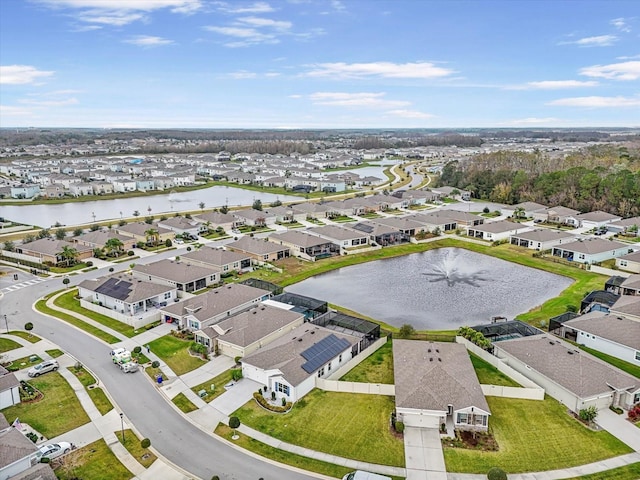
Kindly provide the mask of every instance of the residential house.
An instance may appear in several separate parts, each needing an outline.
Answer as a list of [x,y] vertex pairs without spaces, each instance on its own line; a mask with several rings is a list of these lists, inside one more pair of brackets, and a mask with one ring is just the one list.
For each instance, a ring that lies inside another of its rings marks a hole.
[[449,186],[441,186],[443,187],[434,188],[430,190],[441,197],[448,197],[457,199],[465,201],[469,201],[471,198],[471,192],[453,187]]
[[608,231],[616,233],[620,233],[631,236],[640,236],[640,217],[632,217],[609,223],[607,226]]
[[602,409],[612,406],[627,409],[634,404],[640,402],[640,379],[633,376],[571,345],[548,334],[540,334],[497,342],[493,342],[494,354],[520,373],[544,389],[546,393],[554,398],[575,413],[592,406]]
[[472,237],[488,241],[498,241],[507,240],[510,236],[518,233],[519,232],[531,230],[531,227],[506,220],[498,220],[500,221],[489,222],[468,228],[467,234]]
[[621,216],[614,215],[607,212],[601,211],[591,211],[593,212],[584,213],[576,215],[575,217],[580,227],[588,227],[596,229],[599,228],[604,227],[613,222],[621,221]]
[[[51,480],[56,478],[51,467],[47,464],[39,464],[38,447],[20,431],[13,427],[5,427],[0,430],[0,480],[6,480],[16,478],[28,478],[42,480]],[[7,423],[3,415],[0,414],[3,424]],[[22,476],[35,472],[34,476]]]
[[158,227],[173,231],[177,235],[181,235],[185,234],[192,235],[197,237],[198,235],[206,230],[206,226],[202,223],[196,220],[180,216],[176,216],[161,220],[157,223]]
[[409,237],[402,232],[397,228],[379,223],[374,221],[364,221],[351,225],[350,228],[368,234],[369,236],[370,243],[385,246],[392,245],[408,241]]
[[48,198],[63,198],[66,192],[62,184],[52,184],[44,187],[44,190],[41,191],[42,196]]
[[276,215],[266,211],[251,209],[244,209],[242,210],[233,211],[232,214],[235,219],[235,225],[238,226],[242,225],[260,227],[265,227],[276,223]]
[[307,202],[305,203],[297,204],[292,206],[294,213],[294,217],[298,215],[304,215],[303,219],[310,218],[326,218],[329,208],[323,203],[317,203]]
[[40,186],[36,184],[22,184],[18,186],[11,186],[11,198],[18,199],[27,199],[34,198],[40,195]]
[[134,192],[137,188],[136,180],[130,179],[126,179],[122,178],[124,179],[113,180],[114,191],[121,193],[128,192]]
[[275,216],[275,223],[290,223],[294,221],[293,209],[288,206],[279,206],[275,207],[269,207],[267,210],[267,214]]
[[7,370],[7,369],[0,365],[0,410],[21,403],[20,394],[20,383],[14,373]]
[[94,195],[103,195],[110,194],[114,193],[114,187],[111,182],[101,181],[96,181],[91,183],[93,190]]
[[620,242],[602,239],[603,238],[589,238],[587,239],[582,239],[559,246],[554,246],[552,250],[552,254],[570,261],[575,261],[586,264],[591,264],[615,258],[633,252],[633,249],[627,245]]
[[219,227],[221,227],[226,231],[230,231],[234,226],[235,219],[232,215],[228,213],[226,214],[218,212],[209,212],[196,215],[192,218],[201,223],[207,228],[214,230]]
[[81,196],[93,195],[93,184],[89,182],[77,182],[70,185],[68,189],[70,194],[76,197]]
[[[539,203],[526,201],[515,205],[501,207],[501,214],[509,217],[534,218],[536,214],[543,215],[546,222],[546,213],[545,211],[548,207]],[[539,216],[538,219],[542,219]]]
[[304,315],[298,312],[264,304],[259,304],[246,311],[236,314],[213,325],[208,326],[201,330],[195,332],[195,341],[206,346],[209,352],[213,351],[232,358],[244,357],[265,346],[288,332],[304,323]]
[[164,322],[177,324],[179,329],[187,329],[193,331],[201,330],[210,325],[217,323],[235,314],[254,306],[260,302],[269,299],[272,292],[241,284],[228,284],[182,301],[162,308],[162,318]]
[[205,246],[201,248],[185,254],[181,256],[182,260],[197,265],[201,265],[214,268],[220,271],[223,277],[225,273],[234,272],[242,272],[251,268],[251,258],[249,255],[227,250],[221,247],[215,248]]
[[165,259],[147,264],[136,264],[132,270],[132,273],[134,278],[169,286],[175,287],[180,292],[186,292],[191,293],[216,284],[220,281],[220,270],[213,267],[198,265],[193,265],[188,262]]
[[283,245],[279,245],[273,242],[269,242],[268,239],[260,239],[248,236],[243,236],[238,240],[228,244],[225,246],[233,251],[244,253],[251,257],[252,261],[259,264],[266,262],[270,262],[291,256],[289,247]]
[[112,239],[118,239],[122,244],[121,250],[126,251],[135,247],[136,241],[132,237],[120,234],[115,231],[116,230],[99,230],[87,232],[77,237],[73,237],[72,240],[75,244],[82,245],[96,249],[101,249],[105,248],[108,241]]
[[115,319],[136,329],[160,319],[160,308],[170,302],[178,302],[178,293],[175,286],[167,286],[140,280],[126,274],[120,274],[84,281],[79,284],[79,290],[78,294],[81,306],[88,309]]
[[623,280],[619,287],[619,294],[627,296],[636,296],[640,295],[640,274],[633,274]]
[[[534,219],[538,219],[550,223],[568,225],[578,227],[579,225],[579,221],[577,217],[580,213],[578,210],[576,210],[562,206],[558,206],[554,207],[550,207],[545,210],[534,215]],[[537,214],[541,216],[541,218],[536,218]]]
[[158,176],[150,178],[153,180],[156,189],[160,190],[164,190],[175,187],[176,186],[174,181],[172,178],[164,176]]
[[340,248],[331,241],[302,231],[291,230],[283,233],[273,233],[268,237],[268,241],[288,247],[291,255],[297,257],[312,261],[329,257],[340,253]]
[[576,237],[572,234],[561,230],[554,230],[547,228],[518,232],[510,235],[510,244],[539,251],[544,251],[549,250],[553,247],[575,241]]
[[412,216],[399,217],[393,216],[395,217],[379,218],[372,220],[374,222],[381,225],[385,225],[396,229],[407,237],[415,236],[416,233],[424,232],[425,226],[423,222]]
[[152,178],[136,178],[135,181],[136,185],[136,189],[140,191],[147,191],[156,190],[157,188],[155,182]]
[[369,235],[366,233],[342,226],[334,225],[325,225],[327,226],[309,228],[307,232],[313,235],[329,240],[340,248],[341,253],[351,248],[370,244],[369,243]]
[[443,232],[455,230],[458,228],[458,222],[452,215],[448,215],[450,211],[440,210],[432,212],[416,214],[410,217],[413,221],[420,223],[423,231],[433,232],[437,230]]
[[92,257],[93,253],[93,248],[82,245],[75,244],[65,240],[59,240],[51,238],[45,238],[36,240],[32,242],[16,245],[15,250],[16,253],[29,256],[34,257],[32,261],[42,263],[47,263],[55,265],[66,260],[61,254],[65,247],[76,250],[77,254],[76,259],[81,261]]
[[396,421],[402,421],[406,426],[439,429],[442,424],[453,423],[455,430],[487,431],[489,418],[491,413],[465,346],[457,343],[429,342],[406,340],[393,340],[393,353],[396,414]]
[[616,259],[616,266],[621,270],[634,273],[640,274],[640,251],[635,251],[637,252],[630,253],[617,258]]
[[243,377],[253,380],[267,387],[269,391],[275,392],[277,398],[285,398],[286,401],[297,402],[315,387],[316,378],[326,378],[356,355],[358,351],[359,337],[311,324],[305,323],[269,344],[242,359],[242,367]]
[[144,222],[135,222],[133,223],[128,223],[121,226],[115,227],[116,232],[123,235],[133,237],[137,242],[141,242],[146,244],[154,241],[149,232],[153,230],[157,232],[155,241],[158,243],[163,243],[168,239],[174,239],[174,232],[168,229],[161,227],[156,224],[148,224]]

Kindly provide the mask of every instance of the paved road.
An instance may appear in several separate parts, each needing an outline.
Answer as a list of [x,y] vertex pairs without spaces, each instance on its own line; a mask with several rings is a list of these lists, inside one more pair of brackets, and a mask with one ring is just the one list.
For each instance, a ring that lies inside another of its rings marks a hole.
[[[313,477],[300,474],[251,457],[217,440],[193,425],[171,407],[152,383],[138,375],[124,375],[111,364],[108,354],[110,347],[61,321],[55,320],[33,311],[31,306],[39,298],[62,287],[62,278],[56,278],[7,293],[0,300],[0,316],[6,314],[10,329],[21,329],[28,320],[34,323],[34,333],[50,340],[75,357],[97,375],[124,413],[126,418],[132,422],[143,436],[150,438],[154,447],[170,461],[196,476],[207,480],[218,474],[222,480],[289,480],[312,479]],[[94,278],[105,274],[105,270],[96,270],[85,274],[70,277],[73,286],[86,278]],[[144,263],[176,255],[176,250],[143,259],[137,259],[136,263]],[[115,270],[125,270],[127,265],[119,265]]]

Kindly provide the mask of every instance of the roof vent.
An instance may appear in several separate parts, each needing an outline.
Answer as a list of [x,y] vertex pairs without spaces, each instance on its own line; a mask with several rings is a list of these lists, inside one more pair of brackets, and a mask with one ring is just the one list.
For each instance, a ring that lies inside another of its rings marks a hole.
[[433,361],[433,357],[430,357],[429,360],[431,363]]
[[313,334],[316,332],[314,331],[309,332],[312,334]]
[[438,361],[440,362],[443,360],[439,357],[438,356]]
[[431,349],[429,347],[428,352],[429,353],[431,353]]
[[551,345],[554,345],[556,343],[553,341],[549,341],[550,346]]
[[437,352],[435,353],[439,353],[439,349],[434,350]]
[[566,352],[571,355],[575,354],[574,353],[573,351],[569,350]]
[[259,309],[264,311],[265,309],[265,307],[263,306]]
[[301,341],[304,339],[300,338],[298,340],[299,342],[303,342]]
[[257,312],[258,311],[254,310],[251,312],[255,315]]

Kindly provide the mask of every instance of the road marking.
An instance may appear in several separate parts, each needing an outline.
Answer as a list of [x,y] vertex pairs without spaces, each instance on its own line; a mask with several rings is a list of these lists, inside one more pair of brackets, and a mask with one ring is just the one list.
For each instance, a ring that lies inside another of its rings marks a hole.
[[9,293],[10,292],[24,288],[46,281],[46,279],[37,277],[39,278],[37,278],[23,281],[23,282],[1,289],[0,291]]

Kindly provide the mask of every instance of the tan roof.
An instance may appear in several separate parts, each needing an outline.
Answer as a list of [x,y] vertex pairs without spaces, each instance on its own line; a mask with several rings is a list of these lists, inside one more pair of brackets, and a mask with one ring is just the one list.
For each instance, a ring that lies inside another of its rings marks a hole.
[[385,225],[405,231],[410,230],[419,230],[423,228],[425,223],[423,219],[419,221],[419,220],[411,216],[409,217],[397,217],[393,216],[395,217],[379,218],[371,221],[383,225]]
[[617,258],[621,259],[634,262],[640,262],[640,251],[635,251],[637,252],[630,253],[626,255]]
[[65,246],[74,249],[79,253],[89,252],[93,250],[90,246],[81,245],[69,242],[65,240],[59,240],[51,238],[43,238],[45,239],[40,239],[18,246],[23,251],[29,251],[51,256],[55,256],[61,252]]
[[301,231],[292,230],[281,233],[273,233],[268,237],[269,241],[273,241],[275,243],[284,242],[303,247],[310,247],[328,244],[330,244],[330,241]]
[[340,241],[353,239],[367,237],[365,233],[354,230],[353,229],[335,225],[328,225],[320,227],[313,227],[308,229],[309,233],[327,238]]
[[[117,298],[127,303],[133,303],[145,300],[176,289],[176,286],[170,286],[162,285],[134,278],[126,274],[121,274],[99,278],[101,279],[91,279],[82,281],[78,286],[94,292],[104,284],[112,279],[117,279],[119,283],[123,284],[130,290],[126,298]],[[102,293],[106,296],[111,296],[106,293]]]
[[640,226],[640,217],[632,217],[613,222],[609,225],[614,226],[625,227]]
[[607,394],[611,392],[611,387],[618,389],[630,389],[634,391],[640,387],[640,380],[585,352],[578,349],[570,344],[548,335],[543,334],[502,341],[494,343],[494,347],[502,350],[517,358],[532,369],[538,372],[566,389],[581,398],[588,398],[602,394]]
[[307,373],[301,366],[308,361],[301,355],[305,350],[332,334],[336,337],[347,340],[353,346],[361,340],[357,337],[307,323],[305,323],[286,334],[265,347],[243,358],[242,362],[266,370],[278,369],[288,383],[295,387],[309,377],[315,375],[315,372]]
[[188,262],[178,261],[168,259],[164,259],[148,264],[136,264],[133,269],[134,273],[152,276],[180,283],[187,283],[205,278],[209,276],[214,275],[220,271],[218,268],[193,265]]
[[119,232],[124,232],[139,236],[146,236],[146,232],[152,229],[157,231],[159,235],[167,234],[172,233],[171,230],[161,227],[156,224],[148,224],[144,222],[137,222],[135,223],[129,223],[125,225],[117,227]]
[[446,411],[450,403],[455,410],[473,406],[490,413],[490,411],[465,346],[457,343],[431,342],[404,340],[394,340],[393,345],[395,396],[397,407],[442,411]]
[[572,327],[585,332],[640,351],[640,321],[630,319],[623,316],[601,312],[591,312],[564,323],[564,325]]
[[232,251],[208,247],[205,246],[197,250],[185,254],[181,256],[183,261],[187,261],[191,260],[210,265],[216,267],[221,268],[222,266],[249,259],[248,255]]
[[245,236],[236,241],[228,244],[227,247],[256,255],[265,255],[289,250],[289,248],[270,242],[266,239],[260,239],[248,236]]
[[640,274],[632,274],[623,281],[620,285],[620,286],[624,288],[635,289],[640,289]]
[[120,234],[113,230],[99,230],[92,232],[88,232],[74,238],[74,241],[82,241],[96,245],[104,246],[109,239],[115,238],[119,240],[124,243],[133,241],[131,237]]
[[608,252],[622,248],[629,248],[629,246],[620,242],[602,239],[603,238],[587,238],[587,239],[571,242],[557,247],[563,250],[586,254],[596,254]]
[[194,216],[195,219],[203,223],[210,222],[213,226],[218,225],[231,223],[232,224],[235,220],[233,216],[229,213],[225,214],[218,212],[210,212],[208,213],[204,213]]
[[184,217],[179,216],[177,217],[171,217],[164,220],[159,221],[158,225],[184,230],[187,230],[195,228],[200,224],[195,220]]
[[590,212],[584,213],[575,216],[581,220],[600,222],[609,221],[616,221],[621,219],[621,217],[616,215],[611,214],[607,212],[601,211],[594,211]]
[[533,212],[545,210],[548,207],[544,205],[534,202],[526,201],[528,202],[523,202],[509,207],[507,207],[515,210],[517,208],[522,208],[526,211],[529,212]]
[[0,393],[10,389],[20,385],[18,380],[13,372],[8,373],[0,374]]
[[554,207],[550,207],[546,209],[546,213],[550,215],[567,216],[574,216],[579,214],[580,212],[577,210],[562,206],[556,206]]
[[232,213],[234,217],[239,218],[254,220],[270,218],[276,216],[267,211],[263,211],[254,209],[244,209],[242,210],[237,210]]

